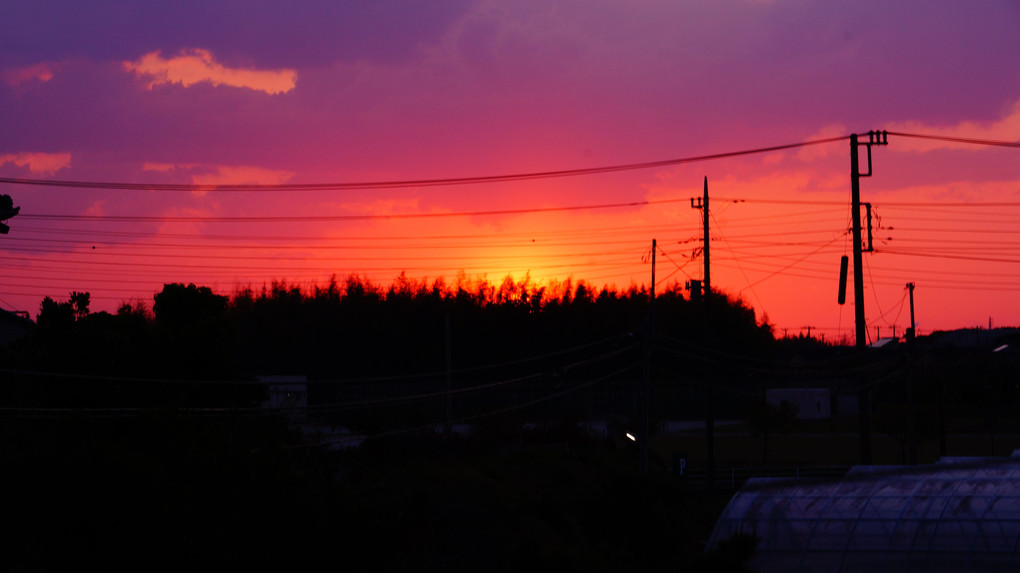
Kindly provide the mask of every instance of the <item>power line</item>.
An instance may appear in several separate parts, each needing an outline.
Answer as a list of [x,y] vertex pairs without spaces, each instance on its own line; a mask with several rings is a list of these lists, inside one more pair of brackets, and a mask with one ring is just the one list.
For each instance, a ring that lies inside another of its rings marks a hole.
[[[456,240],[492,238],[492,233],[471,233],[428,235],[375,235],[371,234],[359,235],[319,236],[305,235],[252,235],[201,233],[181,233],[121,231],[51,227],[19,226],[19,235],[26,233],[96,236],[113,237],[156,237],[163,238],[236,241],[247,240],[272,241],[299,241],[303,245],[309,242],[324,242],[353,241],[366,242],[410,240],[414,241],[446,239]],[[531,240],[540,237],[552,237],[593,234],[602,236],[608,233],[637,232],[643,235],[649,232],[675,230],[676,226],[671,224],[648,226],[639,225],[600,227],[530,231],[502,232],[499,236],[510,238],[514,237]],[[6,241],[22,240],[22,237],[9,237]]]
[[[249,223],[270,221],[275,222],[325,222],[405,219],[419,219],[510,215],[640,207],[687,202],[687,198],[650,200],[613,203],[534,208],[464,211],[432,213],[402,213],[363,215],[276,216],[246,216],[230,217],[208,216],[145,216],[123,215],[80,215],[24,213],[18,216],[20,220],[94,221],[115,222],[166,222]],[[757,203],[820,205],[842,205],[843,203],[828,202],[778,201],[762,200]],[[811,215],[810,213],[777,214],[756,217],[753,219],[775,219]],[[1020,203],[986,203],[985,206],[1020,206]],[[924,203],[891,203],[888,205],[920,205]],[[929,203],[931,205],[953,205],[951,204]]]
[[[174,264],[118,261],[89,261],[75,260],[70,262],[80,265],[84,263],[101,266],[111,266],[184,269],[204,269],[238,271],[255,271],[276,270],[281,272],[294,271],[326,271],[330,261],[324,259],[323,264],[315,267],[267,267],[233,265],[229,267],[215,264]],[[532,270],[542,270],[562,268],[596,268],[624,261],[626,259],[613,259],[606,263],[597,263],[589,262],[570,264],[536,265],[529,265]],[[362,271],[391,272],[429,270],[436,267],[423,268],[406,266],[404,267],[362,267]],[[9,261],[40,262],[49,262],[50,259],[34,257],[4,257]],[[491,264],[479,267],[461,267],[460,270],[483,270],[491,268]],[[629,266],[638,266],[635,262]],[[459,266],[454,263],[451,267]]]
[[[411,258],[417,262],[458,260],[467,261],[489,260],[502,261],[545,259],[569,259],[577,257],[588,257],[606,255],[622,255],[629,254],[631,250],[603,250],[596,252],[570,252],[548,253],[540,255],[528,254],[513,254],[505,255],[495,254],[475,255],[431,256],[415,255]],[[186,254],[145,251],[147,252],[119,252],[98,254],[99,256],[112,255],[119,257],[165,258],[174,259],[206,259],[215,260],[274,261],[279,260],[279,256],[267,255],[247,255],[231,254],[219,255],[190,253]],[[342,262],[377,261],[405,261],[408,257],[374,255],[370,256],[315,257],[290,255],[288,261],[316,262],[326,264]],[[69,254],[65,251],[56,249],[34,248],[21,247],[10,251],[22,253]]]
[[[491,249],[541,249],[573,247],[597,248],[601,246],[635,246],[645,239],[631,238],[604,240],[535,243],[530,241],[481,241],[468,244],[447,243],[403,245],[348,244],[328,245],[255,245],[236,245],[217,243],[199,243],[191,244],[152,242],[107,241],[23,238],[6,241],[11,244],[7,250],[14,252],[32,252],[67,253],[63,250],[30,248],[21,244],[42,243],[87,248],[97,246],[128,249],[135,251],[123,253],[129,255],[146,254],[163,249],[207,251],[213,249],[219,249],[225,252],[246,251],[276,252],[283,251],[338,251],[342,252],[357,251],[397,251],[401,252],[438,250],[449,251],[475,251],[480,248]],[[530,252],[513,255],[489,255],[485,258],[506,259],[510,258],[601,255],[619,251],[600,251],[596,253],[580,253],[571,251],[562,255]],[[413,258],[439,259],[462,258],[479,258],[470,256],[450,255],[443,257],[421,257],[415,254]],[[210,255],[192,255],[198,258],[208,258]],[[102,254],[121,254],[120,251]],[[239,256],[231,258],[249,258]]]
[[[565,389],[547,394],[534,399],[505,407],[486,411],[461,417],[451,421],[452,423],[459,424],[479,419],[503,414],[522,409],[555,399],[606,381],[621,375],[635,366],[629,365],[599,377],[586,381]],[[441,422],[436,422],[412,427],[389,431],[372,435],[368,438],[377,438],[416,432],[433,428]]]
[[249,223],[270,221],[277,222],[326,222],[401,219],[438,218],[524,214],[637,207],[657,204],[678,203],[685,199],[671,199],[669,200],[651,200],[620,203],[557,207],[457,212],[425,213],[400,213],[381,215],[282,216],[213,217],[193,216],[120,216],[41,214],[24,214],[18,216],[24,219],[123,222],[162,222]]
[[[438,398],[493,389],[553,376],[579,367],[596,363],[621,355],[636,348],[637,344],[631,344],[608,353],[562,365],[552,370],[493,382],[438,392],[406,395],[354,402],[328,403],[305,407],[310,411],[319,413],[371,406],[377,407],[404,402]],[[257,381],[217,380],[195,380],[131,378],[0,369],[0,372],[56,378],[68,378],[104,381],[124,381],[194,385],[237,385],[249,387],[261,387],[265,384]],[[0,415],[49,415],[74,413],[106,416],[113,415],[135,415],[152,412],[156,408],[144,407],[110,408],[105,407],[15,407],[0,409]],[[546,392],[545,395],[500,411],[507,411],[553,399],[606,380],[630,369],[634,365],[628,365],[608,375],[577,384],[564,390]],[[234,413],[241,414],[273,414],[273,410],[262,407],[185,407],[178,410],[180,414],[197,415]],[[599,343],[590,343],[574,349],[552,353],[547,356],[561,355],[573,350],[592,346]],[[375,378],[374,380],[419,378],[413,375],[387,378]],[[326,384],[338,381],[311,381],[312,384]],[[479,370],[496,367],[495,365],[464,370]],[[511,362],[527,362],[532,359]],[[490,414],[472,416],[476,418]]]
[[996,140],[963,138],[959,137],[946,136],[923,134],[916,134],[900,132],[888,131],[886,135],[930,140],[988,146],[995,146],[1013,148],[1020,148],[1020,142],[1015,142]]
[[944,253],[916,252],[906,252],[895,249],[883,249],[879,252],[895,255],[950,259],[955,260],[962,260],[1003,263],[1020,264],[1020,258],[990,257],[955,255]]
[[[994,207],[998,208],[1005,207],[1020,208],[1020,202],[1003,202],[999,201],[987,202],[978,201],[972,202],[932,201],[891,202],[883,201],[880,204],[883,209],[907,208],[911,211],[923,211],[939,213],[945,213],[946,211],[938,209],[919,209],[919,207],[944,207],[956,209],[961,208],[986,207]],[[999,212],[988,212],[994,214]]]
[[0,183],[54,187],[93,189],[181,192],[203,192],[332,191],[468,185],[569,177],[648,169],[778,151],[847,140],[849,135],[774,146],[674,159],[588,168],[495,175],[448,178],[334,183],[282,184],[237,184],[225,185],[169,184],[50,180],[23,178],[0,178]]
[[[738,293],[742,293],[746,290],[750,290],[752,294],[758,302],[759,307],[762,313],[767,313],[764,305],[757,293],[754,289],[752,284],[738,258],[735,257],[734,259],[741,274],[744,278],[747,285],[746,287],[738,291]],[[715,218],[714,214],[710,214],[715,227],[722,237],[724,243],[731,248],[725,234],[723,234],[721,230],[718,230],[721,226]]]
[[753,283],[748,284],[746,287],[739,292],[753,287],[783,272],[813,255],[817,254],[827,247],[836,242],[840,238],[836,238],[829,242],[806,254],[800,258],[794,261],[774,272],[764,277]]
[[[221,385],[260,386],[266,383],[250,379],[243,380],[235,379],[197,379],[132,377],[4,368],[0,367],[0,373],[15,374],[63,380],[84,380],[118,382],[197,385]],[[622,332],[619,334],[552,351],[525,357],[452,370],[453,374],[475,373],[528,364],[566,355],[584,350],[590,350],[597,346],[624,340],[632,333]],[[447,370],[417,372],[409,374],[337,379],[317,379],[310,382],[319,385],[333,384],[338,385],[360,383],[388,382],[418,380],[444,375]],[[608,353],[601,352],[593,358],[572,362],[560,368],[574,367],[606,359],[636,347],[635,343]],[[274,381],[275,385],[290,385],[305,384],[309,382],[278,383]],[[503,384],[519,380],[514,378],[494,383]],[[467,388],[481,388],[493,385],[491,384]]]

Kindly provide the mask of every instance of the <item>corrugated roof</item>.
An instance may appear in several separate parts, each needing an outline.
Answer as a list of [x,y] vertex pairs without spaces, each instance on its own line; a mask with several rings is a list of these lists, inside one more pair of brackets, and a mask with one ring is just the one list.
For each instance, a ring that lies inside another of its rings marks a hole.
[[1020,455],[1007,458],[944,458],[937,463],[923,466],[857,466],[839,481],[757,479],[749,481],[731,500],[716,524],[708,548],[712,548],[739,531],[760,537],[758,552],[752,564],[755,571],[999,571],[1014,571],[1020,567],[1017,551],[1020,546]]

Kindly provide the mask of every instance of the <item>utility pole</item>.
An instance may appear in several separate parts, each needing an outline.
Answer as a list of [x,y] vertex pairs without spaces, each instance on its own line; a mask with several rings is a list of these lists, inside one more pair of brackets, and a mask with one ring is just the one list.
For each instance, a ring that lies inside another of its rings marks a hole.
[[645,344],[641,408],[641,422],[640,445],[640,475],[647,475],[648,471],[649,445],[649,421],[651,382],[651,365],[653,341],[655,325],[654,317],[655,297],[655,287],[656,279],[655,275],[657,243],[653,238],[652,242],[650,299],[646,320]]
[[[872,145],[887,145],[887,133],[883,131],[868,131],[868,142],[860,142],[857,134],[850,135],[851,174],[851,202],[854,278],[856,348],[863,350],[867,345],[867,337],[864,307],[863,278],[863,250],[861,221],[860,178],[872,176],[871,149]],[[861,385],[858,395],[859,404],[860,450],[861,464],[871,464],[870,392],[866,385]],[[858,147],[864,145],[867,150],[867,173],[861,173]]]
[[[704,176],[703,197],[696,203],[691,199],[692,208],[702,209],[703,225],[703,257],[704,261],[703,292],[702,302],[704,327],[703,334],[703,346],[708,349],[711,339],[711,319],[710,314],[711,302],[710,255],[710,228],[709,224],[710,214],[707,176]],[[715,469],[714,440],[714,399],[710,367],[706,359],[703,364],[703,374],[706,396],[706,485],[710,491],[714,489]]]
[[452,405],[453,394],[452,379],[452,338],[451,313],[448,307],[445,314],[445,353],[446,375],[446,417],[445,432],[448,437],[452,431],[453,408]]
[[702,211],[703,217],[703,244],[704,266],[704,298],[707,304],[708,299],[711,295],[710,264],[710,258],[709,213],[709,200],[707,175],[704,179]]
[[911,465],[917,465],[917,440],[916,417],[916,399],[914,389],[915,331],[913,291],[915,286],[912,281],[906,285],[909,291],[911,325],[907,335],[908,355],[906,388],[907,396],[907,439],[908,443],[907,458],[907,463]]
[[[851,163],[851,202],[854,278],[856,345],[860,349],[867,346],[866,337],[866,325],[864,309],[863,278],[863,245],[861,217],[860,178],[872,176],[871,150],[872,145],[887,145],[887,133],[883,131],[868,131],[868,142],[860,142],[858,134],[851,134],[850,139]],[[861,173],[858,146],[865,146],[867,150],[867,173]],[[868,252],[872,250],[872,245],[868,244]]]
[[912,282],[906,285],[909,291],[910,322],[910,331],[909,338],[913,339],[916,335],[916,330],[914,306],[914,292],[915,284]]

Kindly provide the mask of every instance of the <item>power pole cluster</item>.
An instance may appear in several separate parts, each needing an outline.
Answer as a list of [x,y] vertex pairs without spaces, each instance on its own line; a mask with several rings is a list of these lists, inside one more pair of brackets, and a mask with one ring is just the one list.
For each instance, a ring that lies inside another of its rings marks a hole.
[[[872,176],[871,147],[888,145],[887,131],[868,131],[865,137],[855,134],[850,135],[851,168],[851,196],[855,322],[856,346],[859,350],[867,347],[867,326],[864,309],[863,252],[872,252],[871,203],[862,203],[860,197],[860,178]],[[705,176],[702,198],[691,198],[691,208],[702,210],[703,223],[702,252],[704,268],[702,281],[691,280],[690,287],[692,301],[700,298],[703,305],[704,333],[704,348],[711,346],[711,316],[710,217],[707,175]],[[706,479],[709,490],[714,486],[715,468],[713,387],[710,378],[711,370],[706,360],[703,366],[703,373],[706,401],[705,428],[706,454]],[[871,464],[870,389],[861,383],[859,393],[860,447],[861,464]],[[647,402],[650,397],[649,376],[650,352],[646,351],[642,414],[647,419]],[[654,260],[656,245],[653,239],[651,305],[649,310],[647,339],[650,343],[654,321]],[[848,258],[844,256],[841,262],[838,304],[845,304]],[[645,426],[641,442],[641,473],[647,472],[647,450],[648,430]],[[867,208],[867,246],[865,246],[861,212],[862,205]],[[913,309],[913,285],[911,282],[911,328],[908,335],[912,339],[914,332]],[[866,148],[866,171],[861,171],[860,148]]]

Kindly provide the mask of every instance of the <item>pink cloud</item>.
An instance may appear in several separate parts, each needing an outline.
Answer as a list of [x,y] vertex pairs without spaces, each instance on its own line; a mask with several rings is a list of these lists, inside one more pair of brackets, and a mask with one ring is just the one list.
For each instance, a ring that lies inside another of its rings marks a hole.
[[87,216],[94,217],[101,217],[107,215],[106,202],[105,200],[101,200],[92,204],[86,208],[83,214]]
[[261,91],[271,95],[286,93],[294,89],[297,77],[297,70],[289,69],[265,70],[230,68],[216,61],[211,52],[201,49],[183,50],[168,59],[163,57],[159,51],[146,54],[134,62],[123,61],[124,69],[149,79],[148,89],[158,85],[178,83],[185,87],[205,82],[210,83],[215,86],[223,85]]
[[284,184],[296,174],[290,171],[276,170],[253,166],[217,166],[215,172],[203,174],[196,174],[192,176],[192,184],[201,185],[261,184]]
[[362,215],[383,216],[401,214],[417,213],[421,211],[420,202],[418,198],[409,198],[405,199],[393,198],[376,200],[364,203],[347,203],[340,206],[342,210]]
[[[838,145],[822,144],[804,147],[797,151],[796,155],[799,160],[804,161],[809,161],[821,158],[832,157],[837,155],[841,156],[845,156],[846,145]],[[820,140],[847,135],[851,132],[845,125],[839,124],[830,124],[823,127],[810,136],[805,140]]]
[[3,71],[0,75],[5,83],[13,86],[17,86],[31,81],[48,82],[54,77],[56,69],[56,65],[48,62],[44,62],[25,67]]
[[145,171],[153,171],[163,173],[169,173],[179,169],[192,169],[199,166],[196,164],[187,164],[181,165],[169,163],[151,162],[145,162],[141,168]]
[[69,167],[71,163],[71,156],[70,152],[58,153],[30,152],[21,152],[17,153],[0,155],[0,166],[10,163],[20,167],[27,167],[32,174],[47,176],[51,175],[60,170]]
[[[928,125],[922,122],[905,122],[890,124],[887,130],[921,134],[972,139],[982,139],[1017,142],[1020,135],[1020,98],[1011,107],[996,120],[992,121],[965,121],[949,126]],[[969,148],[973,149],[972,145],[942,141],[930,140],[911,139],[902,143],[904,148],[913,151],[929,151],[937,149],[962,149]]]

